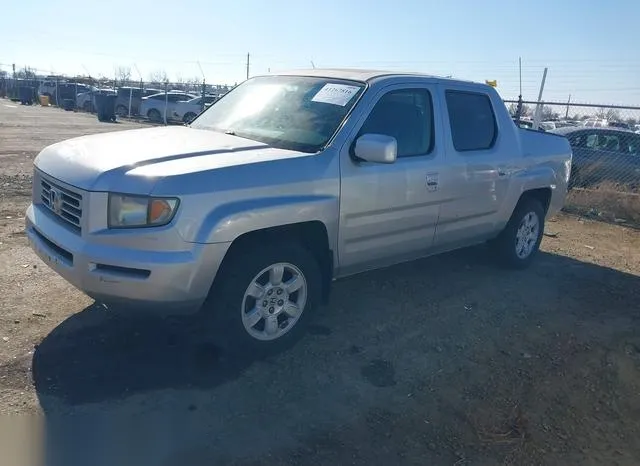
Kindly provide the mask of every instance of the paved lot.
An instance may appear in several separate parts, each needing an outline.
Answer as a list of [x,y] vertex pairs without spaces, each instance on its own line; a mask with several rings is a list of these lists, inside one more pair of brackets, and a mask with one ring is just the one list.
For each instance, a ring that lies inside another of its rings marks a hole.
[[519,273],[496,268],[484,248],[473,248],[336,282],[330,305],[319,312],[309,334],[298,345],[276,356],[220,353],[203,328],[186,319],[152,319],[130,310],[129,316],[114,316],[71,287],[42,264],[26,246],[22,217],[29,198],[32,157],[47,144],[76,135],[132,127],[98,123],[93,117],[52,109],[16,107],[0,99],[0,414],[36,414],[45,435],[30,438],[29,449],[41,442],[49,465],[190,466],[218,464],[361,464],[365,465],[416,464],[474,465],[523,464],[640,464],[640,233],[635,230],[562,215],[548,223],[542,253],[533,268]]

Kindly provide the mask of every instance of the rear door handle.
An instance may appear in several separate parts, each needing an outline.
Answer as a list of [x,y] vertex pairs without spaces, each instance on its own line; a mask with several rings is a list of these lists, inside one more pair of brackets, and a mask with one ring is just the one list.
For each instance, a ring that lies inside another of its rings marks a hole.
[[430,191],[436,191],[438,186],[438,174],[436,173],[426,174],[426,182],[427,190]]

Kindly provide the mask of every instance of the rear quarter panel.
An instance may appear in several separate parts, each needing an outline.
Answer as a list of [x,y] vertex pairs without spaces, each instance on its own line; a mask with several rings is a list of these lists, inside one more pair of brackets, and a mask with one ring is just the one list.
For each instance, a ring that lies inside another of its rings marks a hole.
[[551,188],[551,198],[548,210],[548,215],[552,215],[559,211],[564,204],[567,192],[572,158],[572,152],[568,140],[563,136],[520,128],[516,128],[522,158],[522,162],[512,173],[508,196],[504,206],[505,211],[502,217],[506,223],[523,193],[534,189]]

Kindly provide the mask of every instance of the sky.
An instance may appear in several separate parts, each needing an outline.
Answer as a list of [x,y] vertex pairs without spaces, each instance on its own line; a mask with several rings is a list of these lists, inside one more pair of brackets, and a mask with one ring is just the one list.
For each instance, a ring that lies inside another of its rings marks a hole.
[[416,71],[477,81],[497,80],[498,90],[504,99],[516,99],[519,93],[518,57],[522,57],[522,92],[525,100],[536,100],[544,67],[549,67],[543,101],[566,101],[570,95],[573,102],[632,105],[640,105],[640,0],[539,0],[527,2],[508,0],[391,0],[312,0],[236,0],[227,3],[208,0],[184,0],[180,2],[161,0],[112,0],[108,2],[78,2],[74,0],[24,0],[11,2],[0,30],[0,70],[10,71],[12,62],[19,68],[26,66],[47,73],[113,76],[117,66],[130,67],[133,78],[147,80],[153,72],[164,71],[170,79],[206,78],[207,83],[232,84],[245,80],[247,55],[250,54],[250,76],[294,68],[327,67],[367,68]]

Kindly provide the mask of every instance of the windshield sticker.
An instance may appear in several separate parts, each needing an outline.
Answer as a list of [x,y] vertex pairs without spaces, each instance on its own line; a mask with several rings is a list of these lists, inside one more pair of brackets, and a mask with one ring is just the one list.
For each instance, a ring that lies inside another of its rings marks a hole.
[[360,88],[359,86],[355,86],[339,84],[325,84],[321,90],[312,98],[312,101],[331,104],[335,105],[344,106],[350,101]]

